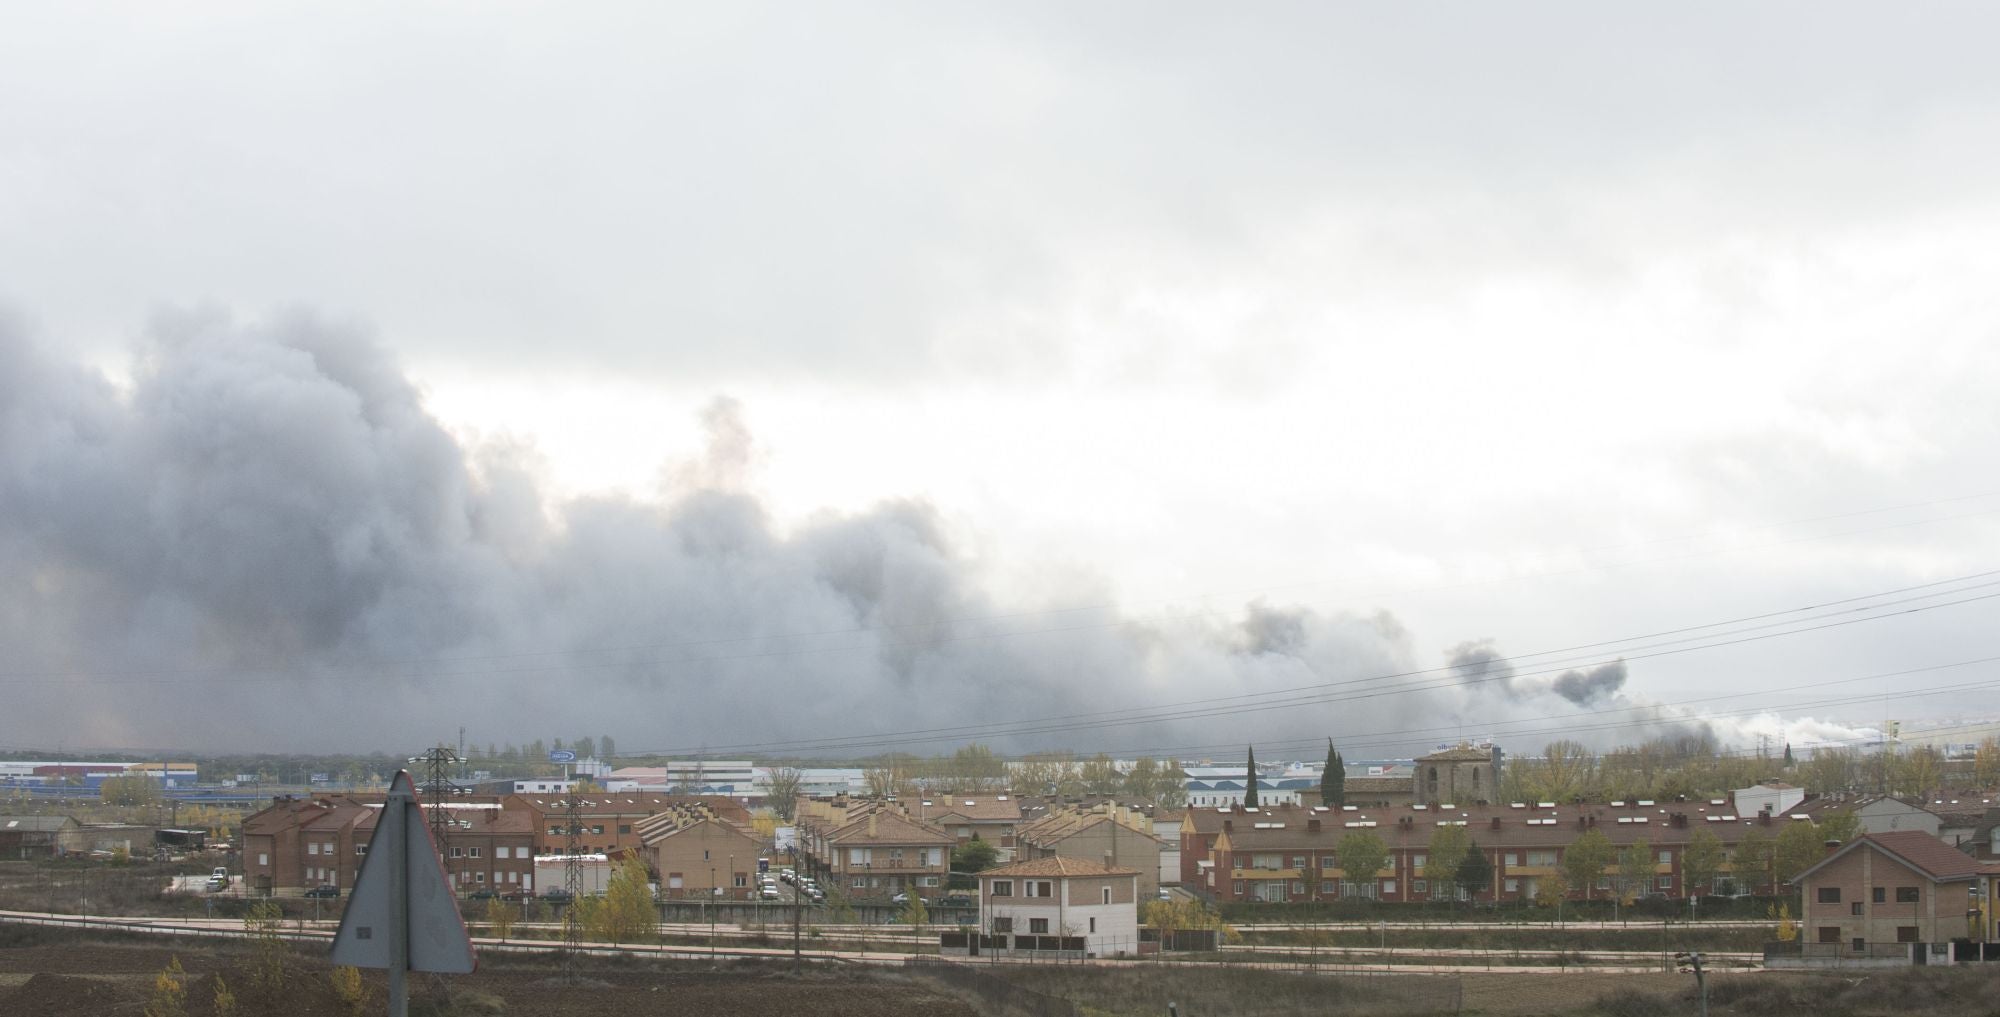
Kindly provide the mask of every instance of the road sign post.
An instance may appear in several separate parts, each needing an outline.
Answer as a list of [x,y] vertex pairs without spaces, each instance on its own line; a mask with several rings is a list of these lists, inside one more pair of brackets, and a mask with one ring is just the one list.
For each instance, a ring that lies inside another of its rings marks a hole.
[[407,972],[471,973],[476,963],[468,933],[457,908],[448,877],[416,797],[413,780],[407,771],[398,771],[392,782],[332,947],[329,961],[336,965],[387,969],[389,977],[389,1017],[407,1017]]

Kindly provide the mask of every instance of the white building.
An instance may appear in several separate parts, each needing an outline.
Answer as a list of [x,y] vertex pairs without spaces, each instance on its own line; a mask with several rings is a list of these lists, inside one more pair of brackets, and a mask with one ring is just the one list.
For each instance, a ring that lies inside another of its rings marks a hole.
[[1735,812],[1740,816],[1753,817],[1767,809],[1773,816],[1782,815],[1803,801],[1807,790],[1783,782],[1771,781],[1761,784],[1735,790],[1733,794]]
[[1024,955],[1109,957],[1136,956],[1139,952],[1138,871],[1093,861],[1056,856],[1018,862],[979,873],[980,929],[990,938],[991,948]]

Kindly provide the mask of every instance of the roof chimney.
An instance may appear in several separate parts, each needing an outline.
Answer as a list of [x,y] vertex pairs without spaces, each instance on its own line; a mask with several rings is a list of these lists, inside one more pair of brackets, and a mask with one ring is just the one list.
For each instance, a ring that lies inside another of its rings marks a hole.
[[1312,817],[1308,819],[1308,830],[1316,832],[1321,830],[1321,820],[1317,817]]
[[1841,840],[1829,838],[1824,843],[1824,853],[1829,856],[1837,852],[1841,846]]
[[1500,816],[1496,816],[1491,817],[1490,826],[1491,824],[1491,829],[1497,830],[1501,829],[1502,824]]
[[1225,831],[1229,831],[1233,830],[1233,820],[1229,819],[1224,820],[1223,828]]

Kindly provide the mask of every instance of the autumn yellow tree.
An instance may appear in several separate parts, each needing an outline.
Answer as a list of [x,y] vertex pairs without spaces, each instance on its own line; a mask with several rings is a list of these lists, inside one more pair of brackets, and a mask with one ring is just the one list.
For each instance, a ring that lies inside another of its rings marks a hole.
[[607,886],[604,897],[587,906],[584,917],[587,929],[593,938],[620,944],[638,940],[657,929],[657,914],[648,881],[649,874],[645,863],[636,858],[628,858],[618,866]]

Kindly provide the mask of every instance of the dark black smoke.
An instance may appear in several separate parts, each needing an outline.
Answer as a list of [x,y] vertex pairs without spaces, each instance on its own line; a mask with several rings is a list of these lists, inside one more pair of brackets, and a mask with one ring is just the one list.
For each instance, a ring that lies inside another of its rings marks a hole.
[[1622,659],[1591,668],[1566,671],[1552,681],[1552,691],[1577,705],[1589,705],[1613,697],[1623,686],[1628,678],[1627,667]]

